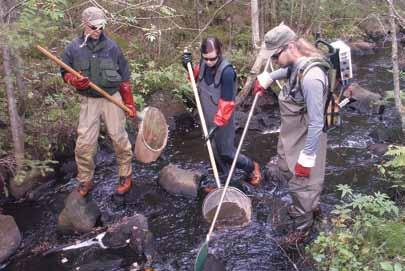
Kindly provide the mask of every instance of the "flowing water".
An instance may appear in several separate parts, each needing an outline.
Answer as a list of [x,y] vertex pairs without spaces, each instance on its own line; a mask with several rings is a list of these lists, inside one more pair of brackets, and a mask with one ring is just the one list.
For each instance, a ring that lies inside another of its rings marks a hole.
[[[156,270],[192,270],[195,257],[208,231],[209,226],[204,220],[201,213],[202,199],[193,200],[169,195],[157,183],[160,169],[170,162],[174,163],[185,169],[197,169],[209,174],[209,164],[206,149],[202,142],[200,128],[194,127],[188,129],[172,132],[167,147],[159,161],[146,165],[133,162],[135,187],[124,208],[117,208],[110,197],[118,178],[112,153],[104,151],[99,152],[95,178],[96,187],[92,195],[101,210],[103,224],[108,225],[118,221],[124,216],[130,216],[136,213],[143,213],[148,219],[149,226],[154,235],[156,249],[159,256],[152,265]],[[95,235],[61,235],[56,232],[57,216],[62,209],[68,192],[77,184],[69,180],[69,174],[60,177],[48,191],[37,200],[8,203],[3,206],[5,214],[9,214],[14,217],[23,235],[23,245],[4,270],[11,271],[80,270],[129,270],[133,262],[142,260],[139,255],[135,255],[128,249],[101,249],[95,246],[78,250],[44,256],[40,255],[46,248],[71,242],[76,239],[84,240]],[[362,191],[373,191],[379,182],[377,172],[373,164],[379,159],[367,151],[367,146],[376,141],[371,134],[377,129],[397,129],[392,106],[387,106],[383,116],[369,112],[361,114],[349,111],[345,113],[344,128],[332,132],[329,138],[325,186],[322,198],[322,206],[332,206],[337,201],[335,184],[349,184]],[[253,207],[252,224],[242,229],[222,229],[215,231],[209,243],[210,252],[226,264],[227,270],[294,270],[294,256],[287,256],[275,243],[267,219],[271,211],[272,185],[266,182],[260,188],[253,188],[238,181],[244,177],[237,171],[233,184],[239,187],[251,198]],[[386,89],[393,89],[392,76],[388,71],[390,58],[386,51],[381,50],[373,56],[354,57],[356,80],[364,87],[382,95]],[[242,151],[264,165],[276,154],[278,121],[276,121],[263,132],[249,131]],[[277,108],[270,108],[268,113],[277,115]],[[299,270],[311,270],[304,263]],[[212,180],[212,175],[208,174],[207,180]]]

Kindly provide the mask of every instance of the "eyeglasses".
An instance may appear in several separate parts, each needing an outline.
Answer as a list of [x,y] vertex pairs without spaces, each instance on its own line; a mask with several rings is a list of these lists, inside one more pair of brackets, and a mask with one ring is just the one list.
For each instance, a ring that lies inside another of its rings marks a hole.
[[94,31],[99,30],[103,30],[104,28],[104,26],[97,27],[92,25],[88,25],[89,28]]
[[209,61],[212,62],[216,61],[218,59],[218,55],[212,58],[203,57],[204,61],[209,62]]
[[288,44],[284,46],[279,50],[279,51],[274,54],[273,54],[271,58],[274,60],[277,60],[282,53],[288,48]]

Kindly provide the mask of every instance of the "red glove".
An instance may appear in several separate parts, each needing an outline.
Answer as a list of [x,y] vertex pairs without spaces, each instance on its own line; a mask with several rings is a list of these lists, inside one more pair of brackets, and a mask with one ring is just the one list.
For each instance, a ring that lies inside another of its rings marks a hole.
[[259,96],[263,96],[265,91],[265,90],[260,84],[258,80],[256,78],[252,92],[254,96],[258,93],[259,93]]
[[214,118],[214,123],[218,126],[225,126],[228,122],[231,117],[235,106],[235,102],[233,101],[225,101],[221,99],[219,99],[218,104],[218,109]]
[[301,164],[297,162],[295,166],[295,175],[301,177],[309,177],[310,175],[311,168],[309,167],[305,167],[301,165]]
[[[194,65],[193,69],[192,67],[193,72],[194,80],[198,80],[197,79],[199,75],[199,69],[200,69],[199,65]],[[191,81],[190,80],[190,76],[188,72],[187,76],[187,80]]]
[[78,77],[74,75],[71,73],[65,73],[63,78],[64,78],[65,81],[74,87],[79,90],[83,90],[88,88],[90,83],[89,78],[87,77]]
[[129,80],[125,81],[123,81],[119,86],[119,91],[122,98],[123,102],[127,108],[128,107],[131,111],[132,112],[127,114],[132,118],[135,118],[136,116],[136,109],[133,98],[131,84]]

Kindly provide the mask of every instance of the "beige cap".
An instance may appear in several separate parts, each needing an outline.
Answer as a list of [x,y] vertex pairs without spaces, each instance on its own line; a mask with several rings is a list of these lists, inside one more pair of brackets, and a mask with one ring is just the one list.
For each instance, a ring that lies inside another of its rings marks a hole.
[[270,57],[281,47],[287,44],[291,41],[296,39],[297,37],[296,33],[290,28],[282,23],[279,26],[275,27],[266,33],[264,37],[264,44],[263,42],[261,53],[265,56]]
[[82,21],[83,23],[87,23],[93,26],[98,27],[105,27],[105,26],[107,23],[107,19],[104,12],[99,8],[94,6],[92,7],[86,8],[82,13]]

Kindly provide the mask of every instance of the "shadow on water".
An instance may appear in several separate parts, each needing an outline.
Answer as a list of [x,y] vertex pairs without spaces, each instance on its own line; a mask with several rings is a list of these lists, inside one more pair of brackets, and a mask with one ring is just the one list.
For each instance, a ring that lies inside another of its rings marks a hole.
[[[209,225],[203,221],[201,211],[202,199],[192,200],[169,195],[157,183],[160,169],[170,161],[185,169],[196,169],[208,174],[210,168],[205,147],[202,143],[200,128],[194,127],[184,131],[177,131],[171,134],[168,146],[159,161],[148,165],[133,162],[135,186],[128,198],[125,208],[116,208],[110,197],[118,178],[112,153],[99,152],[95,179],[96,187],[92,195],[101,210],[103,225],[109,225],[118,221],[124,216],[130,216],[136,213],[143,213],[148,219],[149,226],[155,237],[155,246],[159,256],[153,267],[159,270],[191,270],[199,247],[205,239]],[[132,263],[143,259],[126,249],[115,250],[92,247],[64,253],[57,253],[44,257],[40,254],[50,247],[71,242],[76,239],[85,240],[88,235],[60,235],[56,233],[57,216],[63,208],[64,200],[68,192],[74,188],[75,183],[62,178],[52,189],[38,200],[10,203],[3,206],[5,214],[9,214],[14,217],[23,235],[23,245],[5,271],[64,270],[128,270]],[[372,165],[379,159],[367,151],[367,146],[375,141],[370,134],[377,127],[390,129],[396,126],[392,108],[388,108],[382,117],[371,114],[361,114],[354,112],[345,112],[344,128],[333,131],[329,137],[328,161],[323,202],[336,202],[335,184],[349,184],[363,191],[373,191],[374,184],[378,182],[376,171]],[[256,189],[244,186],[246,194],[252,199],[253,207],[252,223],[247,228],[236,230],[226,229],[215,231],[209,244],[210,251],[225,263],[228,270],[294,270],[290,260],[273,240],[269,226],[266,222],[271,210],[271,185],[267,183]],[[385,52],[377,52],[370,64],[370,57],[355,57],[355,74],[359,83],[372,91],[381,93],[390,87],[386,82],[392,82],[391,75],[388,71],[390,59]],[[265,132],[249,131],[242,151],[264,165],[276,154],[278,123]],[[241,172],[237,172],[235,178],[236,182],[242,178]],[[272,114],[278,109],[273,107],[268,114]],[[311,267],[303,267],[299,270],[311,270]]]

